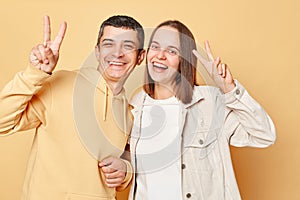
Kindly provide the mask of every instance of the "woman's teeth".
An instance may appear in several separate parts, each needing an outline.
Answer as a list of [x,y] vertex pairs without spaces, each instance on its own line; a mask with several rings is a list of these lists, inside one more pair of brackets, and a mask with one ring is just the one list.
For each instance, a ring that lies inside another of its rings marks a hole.
[[153,66],[159,68],[163,69],[167,69],[168,67],[162,64],[158,63],[153,63]]

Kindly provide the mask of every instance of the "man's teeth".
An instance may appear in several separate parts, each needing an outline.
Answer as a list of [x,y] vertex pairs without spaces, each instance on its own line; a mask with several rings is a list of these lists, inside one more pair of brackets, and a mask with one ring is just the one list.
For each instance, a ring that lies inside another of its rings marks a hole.
[[153,63],[153,66],[158,68],[167,69],[168,67],[162,64],[158,63]]
[[109,64],[112,65],[119,65],[120,66],[124,64],[120,62],[110,61]]

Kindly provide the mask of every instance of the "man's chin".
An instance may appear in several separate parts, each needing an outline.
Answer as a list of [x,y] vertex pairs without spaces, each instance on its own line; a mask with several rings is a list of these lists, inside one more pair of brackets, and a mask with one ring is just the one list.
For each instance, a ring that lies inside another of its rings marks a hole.
[[108,81],[114,82],[118,82],[122,80],[124,76],[125,75],[107,75],[106,78]]

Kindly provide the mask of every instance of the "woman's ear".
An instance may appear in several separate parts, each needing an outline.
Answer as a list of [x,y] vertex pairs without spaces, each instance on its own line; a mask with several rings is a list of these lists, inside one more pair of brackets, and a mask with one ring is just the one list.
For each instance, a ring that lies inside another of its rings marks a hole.
[[142,50],[141,52],[140,50],[137,61],[137,65],[140,65],[143,61],[145,57],[145,50]]

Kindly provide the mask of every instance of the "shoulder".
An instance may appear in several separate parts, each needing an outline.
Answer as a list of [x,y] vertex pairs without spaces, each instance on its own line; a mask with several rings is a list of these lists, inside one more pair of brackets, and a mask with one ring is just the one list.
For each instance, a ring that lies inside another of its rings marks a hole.
[[141,103],[142,103],[144,98],[146,94],[144,90],[142,88],[138,88],[140,89],[137,89],[129,100],[129,104],[134,107],[135,107]]
[[63,80],[65,81],[71,78],[74,78],[75,77],[77,73],[76,71],[62,70],[57,70],[59,71],[55,71],[51,76],[49,79],[50,82],[55,81]]
[[53,91],[59,90],[63,90],[66,91],[66,89],[72,88],[74,84],[74,80],[75,80],[78,73],[76,71],[62,70],[57,70],[59,71],[55,71],[47,80],[45,85],[47,85],[47,87]]
[[222,93],[220,89],[218,87],[206,85],[201,85],[199,86],[194,86],[194,93],[195,95],[202,94],[203,94],[203,95],[208,93],[209,94],[213,93],[217,94]]
[[223,95],[222,91],[217,87],[204,85],[205,86],[195,86],[194,88],[193,95],[193,99],[206,98],[210,97],[214,97],[218,96]]

